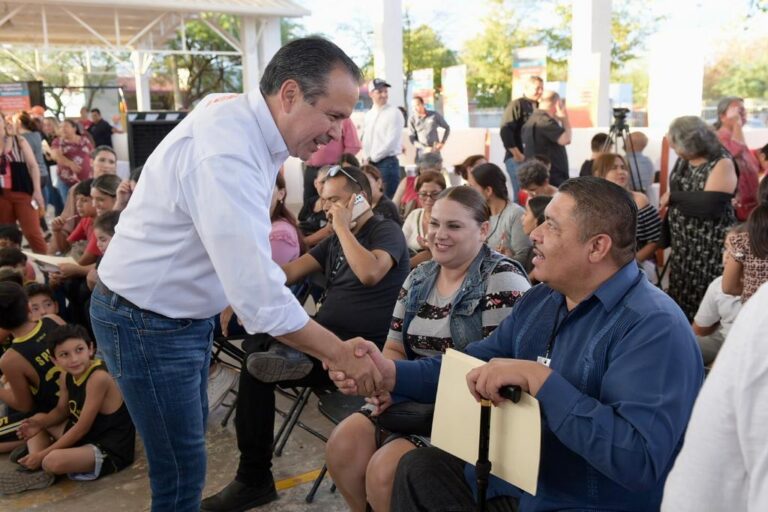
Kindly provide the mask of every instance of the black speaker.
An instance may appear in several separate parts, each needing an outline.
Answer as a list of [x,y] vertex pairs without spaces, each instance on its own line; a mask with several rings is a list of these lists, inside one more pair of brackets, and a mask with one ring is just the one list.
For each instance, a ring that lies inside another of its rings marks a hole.
[[163,112],[143,111],[141,112],[128,112],[127,117],[127,129],[130,165],[131,170],[143,165],[154,150],[168,133],[186,117],[187,112],[167,111]]

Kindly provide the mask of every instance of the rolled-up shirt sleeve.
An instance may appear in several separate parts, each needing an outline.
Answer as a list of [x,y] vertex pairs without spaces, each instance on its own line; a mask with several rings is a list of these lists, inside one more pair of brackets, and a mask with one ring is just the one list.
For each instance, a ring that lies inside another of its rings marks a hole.
[[192,170],[180,177],[180,192],[185,206],[231,305],[248,333],[267,333],[275,337],[297,331],[307,324],[309,317],[285,284],[286,277],[281,268],[271,259],[269,206],[275,178],[269,170],[256,167],[253,163],[227,155],[215,155],[204,159]]

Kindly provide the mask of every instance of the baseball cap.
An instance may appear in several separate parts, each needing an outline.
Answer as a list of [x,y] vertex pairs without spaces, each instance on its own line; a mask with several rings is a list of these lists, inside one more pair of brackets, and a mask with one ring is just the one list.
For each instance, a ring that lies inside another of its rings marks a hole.
[[388,88],[392,86],[384,80],[379,78],[375,78],[370,82],[369,87],[369,92],[374,91],[372,90],[382,89],[386,87]]

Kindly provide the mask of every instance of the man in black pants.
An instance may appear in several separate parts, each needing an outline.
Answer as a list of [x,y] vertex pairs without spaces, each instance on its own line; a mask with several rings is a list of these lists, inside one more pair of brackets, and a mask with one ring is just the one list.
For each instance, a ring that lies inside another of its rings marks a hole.
[[[356,168],[336,168],[329,172],[323,187],[322,197],[326,200],[326,212],[335,232],[305,255],[283,267],[289,285],[301,281],[314,272],[324,272],[328,285],[319,302],[316,321],[342,339],[361,337],[383,346],[389,327],[392,311],[402,284],[409,273],[409,258],[406,243],[400,227],[393,221],[374,215],[370,208],[352,221],[352,206],[355,196],[371,197],[370,185],[365,175]],[[236,479],[215,495],[203,500],[201,511],[206,512],[227,512],[244,510],[271,502],[277,497],[271,469],[275,406],[274,388],[278,384],[289,387],[333,385],[320,362],[273,340],[267,351],[258,352],[258,342],[251,340],[244,344],[246,351],[251,352],[241,374],[235,422],[240,458]]]

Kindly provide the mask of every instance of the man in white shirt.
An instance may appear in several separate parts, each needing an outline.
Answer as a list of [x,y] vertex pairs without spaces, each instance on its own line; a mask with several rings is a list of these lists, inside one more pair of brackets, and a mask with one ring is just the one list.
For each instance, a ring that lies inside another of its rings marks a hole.
[[717,511],[762,512],[768,510],[768,437],[765,432],[768,421],[768,345],[765,334],[768,330],[768,318],[765,314],[768,303],[768,285],[764,285],[744,305],[725,342],[695,404],[683,447],[666,482],[661,512]]
[[204,433],[207,413],[206,389],[214,316],[230,303],[248,332],[266,333],[335,367],[350,367],[363,386],[372,390],[380,384],[380,375],[368,359],[357,365],[350,346],[309,318],[285,285],[285,275],[271,259],[269,206],[277,173],[289,154],[306,160],[321,145],[340,138],[341,122],[350,116],[358,97],[359,69],[341,49],[323,38],[305,38],[289,43],[276,53],[261,77],[260,89],[243,94],[216,95],[208,97],[160,143],[149,159],[99,269],[100,280],[92,296],[91,319],[100,350],[119,385],[148,456],[153,511],[199,511],[206,464]]
[[369,84],[369,93],[374,105],[365,115],[362,138],[364,154],[369,163],[378,168],[381,173],[384,182],[386,195],[391,199],[394,195],[400,180],[398,155],[402,152],[402,136],[404,125],[403,115],[399,109],[392,105],[388,104],[388,90],[391,86],[384,79],[376,78]]
[[697,341],[701,350],[705,366],[709,367],[713,363],[741,308],[741,296],[725,294],[722,290],[722,275],[712,281],[707,290],[692,323],[692,327],[697,337]]

